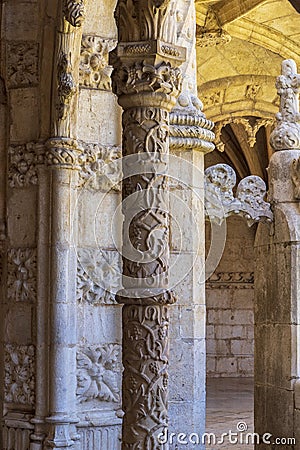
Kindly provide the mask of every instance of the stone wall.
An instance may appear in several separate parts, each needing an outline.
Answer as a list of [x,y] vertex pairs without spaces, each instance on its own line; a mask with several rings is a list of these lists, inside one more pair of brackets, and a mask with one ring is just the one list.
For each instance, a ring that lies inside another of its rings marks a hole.
[[[255,226],[249,229],[244,218],[230,217],[227,221],[227,239],[223,255],[217,268],[206,284],[207,325],[206,329],[207,343],[207,376],[212,377],[251,377],[254,373],[254,284],[254,264],[253,253]],[[209,225],[207,225],[207,249],[210,242],[210,234]]]

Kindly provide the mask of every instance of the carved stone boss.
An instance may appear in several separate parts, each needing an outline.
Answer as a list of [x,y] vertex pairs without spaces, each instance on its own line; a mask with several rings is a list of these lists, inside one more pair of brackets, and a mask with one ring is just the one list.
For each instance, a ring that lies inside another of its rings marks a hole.
[[151,0],[131,2],[119,0],[115,14],[118,27],[119,41],[114,63],[113,90],[118,96],[119,103],[123,108],[123,186],[122,190],[124,222],[123,227],[123,289],[117,294],[117,300],[123,304],[123,394],[122,406],[124,411],[122,441],[122,449],[142,448],[146,450],[163,448],[158,440],[158,435],[168,424],[167,400],[168,378],[168,345],[169,305],[175,301],[168,287],[169,225],[168,188],[167,184],[169,139],[169,113],[175,103],[181,87],[181,74],[178,67],[185,58],[185,49],[176,45],[176,21],[174,17],[174,4],[169,0]]

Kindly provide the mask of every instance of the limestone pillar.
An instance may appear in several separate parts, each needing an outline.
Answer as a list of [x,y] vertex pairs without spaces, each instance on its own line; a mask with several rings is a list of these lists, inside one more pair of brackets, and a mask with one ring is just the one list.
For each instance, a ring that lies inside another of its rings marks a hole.
[[[300,318],[299,314],[300,276],[300,226],[299,187],[300,133],[298,100],[300,81],[294,61],[287,60],[282,63],[282,74],[277,79],[276,85],[280,99],[280,112],[276,115],[277,125],[271,135],[271,144],[275,151],[270,161],[268,173],[269,177],[269,198],[273,208],[274,218],[274,225],[259,225],[256,238],[255,305],[255,430],[262,436],[268,432],[272,437],[265,435],[265,439],[273,443],[276,438],[291,439],[284,442],[277,448],[288,448],[295,449],[299,447],[300,437],[299,433],[300,417],[299,390],[300,376],[299,353],[299,334]],[[271,444],[262,441],[258,448],[267,449]]]
[[[80,51],[81,35],[80,28],[85,15],[84,2],[58,2],[58,13],[55,64],[53,74],[52,112],[52,136],[46,143],[45,159],[44,163],[48,168],[48,174],[40,180],[40,197],[45,189],[48,211],[49,227],[46,254],[49,259],[49,276],[46,280],[49,284],[48,334],[49,352],[49,395],[48,416],[45,420],[49,424],[47,437],[42,447],[46,449],[57,449],[73,447],[79,438],[74,425],[78,420],[76,416],[76,346],[77,342],[76,329],[76,217],[76,193],[78,181],[79,158],[82,153],[74,136],[76,135],[78,92],[79,62],[78,56]],[[39,314],[42,324],[40,332],[43,336],[43,328],[48,326],[44,315],[45,311],[41,308]],[[43,284],[39,283],[39,300],[44,307]],[[39,245],[45,244],[43,227],[40,227]],[[42,208],[41,224],[46,223],[45,208]],[[45,393],[45,387],[38,385],[43,391],[37,393],[37,399]],[[42,267],[42,277],[47,275],[46,266]],[[44,344],[43,337],[39,339],[38,346]],[[44,401],[37,403],[37,407],[44,405]],[[37,364],[41,371],[46,366]],[[45,188],[43,182],[49,184]],[[43,378],[40,373],[39,380]],[[35,422],[39,422],[37,417]]]
[[123,304],[123,394],[122,406],[124,413],[122,439],[122,448],[136,448],[151,449],[166,448],[164,444],[159,444],[158,435],[163,432],[168,422],[169,305],[175,301],[173,294],[169,290],[169,214],[168,193],[169,113],[174,106],[181,87],[181,73],[178,67],[185,58],[185,49],[176,45],[176,33],[173,2],[137,1],[131,11],[125,1],[119,0],[116,12],[119,39],[113,77],[113,88],[123,109],[123,211],[123,288],[118,295],[118,301]]

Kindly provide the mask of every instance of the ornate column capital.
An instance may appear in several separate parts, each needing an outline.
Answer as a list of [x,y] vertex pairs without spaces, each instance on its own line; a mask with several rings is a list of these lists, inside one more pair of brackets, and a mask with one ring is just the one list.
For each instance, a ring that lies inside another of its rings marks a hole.
[[112,62],[115,69],[112,78],[112,85],[114,93],[118,96],[120,104],[125,110],[137,106],[149,106],[163,108],[169,111],[173,108],[182,86],[182,75],[178,66],[186,60],[186,48],[176,45],[177,33],[176,34],[175,4],[172,0],[158,1],[148,0],[131,2],[124,0],[119,0],[115,15],[118,28],[119,42]]
[[282,62],[282,70],[281,75],[277,77],[276,84],[277,91],[280,97],[280,108],[279,113],[276,114],[277,124],[270,137],[270,142],[275,151],[284,150],[291,150],[300,149],[300,129],[299,98],[300,76],[297,72],[296,63],[292,60],[286,60]]

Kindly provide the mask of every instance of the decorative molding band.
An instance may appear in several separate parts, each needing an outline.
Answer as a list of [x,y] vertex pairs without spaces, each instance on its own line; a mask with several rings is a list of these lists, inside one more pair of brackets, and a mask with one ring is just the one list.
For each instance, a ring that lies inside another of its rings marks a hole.
[[80,302],[86,302],[96,306],[100,304],[111,304],[116,303],[116,292],[121,288],[121,276],[122,274],[120,256],[117,251],[110,251],[91,249],[83,249],[81,248],[77,250],[78,261],[77,268],[77,300]]
[[280,102],[279,113],[276,114],[277,124],[270,137],[270,141],[271,145],[275,151],[286,150],[295,150],[300,149],[300,126],[299,122],[300,118],[299,109],[299,98],[300,76],[297,72],[297,67],[295,61],[291,60],[286,60],[282,62],[282,68],[281,75],[277,77],[276,84],[277,91],[280,98]]
[[244,117],[231,117],[221,121],[217,123],[214,130],[216,137],[215,141],[216,149],[220,151],[220,152],[224,152],[225,148],[225,145],[222,140],[222,129],[227,125],[232,123],[237,124],[241,124],[244,128],[246,132],[247,136],[247,142],[251,149],[256,145],[256,135],[261,127],[273,126],[275,122],[275,119],[268,119],[264,118],[258,119],[254,119],[254,124],[251,124],[249,119]]
[[300,156],[297,161],[297,159],[293,160],[292,164],[292,168],[291,172],[292,176],[292,180],[295,187],[294,188],[294,196],[296,200],[300,200]]
[[27,345],[5,344],[5,388],[4,399],[6,403],[11,403],[21,405],[27,405],[34,406],[35,396],[35,347],[32,345]]
[[254,272],[216,272],[210,276],[206,283],[206,288],[209,289],[254,289]]
[[213,131],[214,123],[207,119],[206,119],[204,115],[195,115],[183,114],[177,111],[170,114],[170,136],[169,141],[170,145],[170,149],[187,149],[200,150],[207,153],[214,149],[214,142],[215,136]]
[[117,41],[113,39],[106,39],[96,36],[83,35],[81,44],[81,48],[79,72],[79,84],[83,87],[87,87],[92,89],[111,90],[111,75],[114,68],[108,64],[108,53],[116,46]]
[[91,190],[99,190],[107,192],[110,188],[116,191],[121,191],[120,181],[122,176],[121,164],[117,160],[121,158],[121,150],[120,146],[103,145],[96,143],[86,143],[83,141],[79,141],[59,139],[50,139],[47,143],[35,141],[20,145],[10,147],[8,153],[8,183],[11,188],[22,188],[38,184],[38,174],[37,165],[44,165],[60,167],[75,168],[79,170],[79,187],[84,187]]
[[9,41],[7,44],[7,83],[9,88],[29,87],[36,86],[39,80],[39,46],[37,43],[29,42],[21,42]]
[[210,220],[219,224],[228,217],[235,214],[246,218],[250,227],[254,222],[263,221],[269,222],[273,220],[273,214],[269,203],[264,200],[266,193],[266,184],[259,176],[249,176],[241,180],[237,187],[235,198],[233,194],[233,189],[236,184],[236,175],[234,170],[229,166],[225,164],[218,164],[205,169],[205,211],[206,219]]
[[28,248],[22,248],[14,249],[10,248],[7,253],[8,261],[7,288],[7,295],[9,300],[20,302],[35,302],[37,294],[37,258],[36,249]]
[[106,344],[99,346],[91,346],[79,348],[77,354],[77,399],[78,403],[84,403],[89,402],[90,406],[100,406],[101,403],[111,403],[120,406],[121,392],[121,346],[118,344]]

